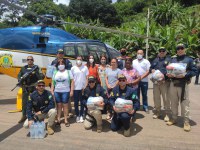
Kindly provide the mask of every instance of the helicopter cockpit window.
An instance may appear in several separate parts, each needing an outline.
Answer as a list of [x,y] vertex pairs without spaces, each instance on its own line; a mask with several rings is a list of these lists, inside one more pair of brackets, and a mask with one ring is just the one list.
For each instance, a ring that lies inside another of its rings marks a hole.
[[74,44],[68,44],[64,46],[65,57],[66,56],[67,56],[75,58],[75,51]]
[[85,43],[81,43],[77,44],[78,55],[81,55],[82,56],[84,61],[86,61],[88,57],[89,53],[88,55],[88,51]]
[[116,58],[120,56],[121,55],[120,52],[114,49],[110,48],[108,48],[108,50],[111,56],[112,56],[111,60],[112,58]]
[[47,43],[49,38],[50,37],[39,37],[39,43]]

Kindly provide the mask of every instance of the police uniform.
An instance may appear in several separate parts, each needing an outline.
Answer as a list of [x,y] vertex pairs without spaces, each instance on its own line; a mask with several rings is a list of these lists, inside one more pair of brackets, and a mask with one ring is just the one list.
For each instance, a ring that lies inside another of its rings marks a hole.
[[[185,55],[181,55],[183,56],[176,56],[172,57],[171,63],[185,63],[186,65],[186,76],[185,74],[184,78],[175,78],[177,77],[171,78],[171,79],[169,91],[171,102],[172,118],[167,124],[167,125],[171,125],[175,123],[176,123],[177,118],[178,114],[178,108],[179,102],[180,100],[181,108],[181,116],[184,117],[184,131],[185,129],[185,125],[189,126],[190,129],[189,120],[189,97],[188,92],[189,94],[188,84],[189,84],[192,77],[196,75],[197,70],[194,62],[193,59]],[[190,130],[189,128],[188,131]]]
[[39,116],[38,116],[40,120],[45,118],[48,117],[48,126],[52,127],[54,123],[56,115],[56,111],[54,102],[52,94],[48,91],[46,90],[41,94],[36,90],[31,94],[30,94],[27,105],[27,115],[28,119],[25,121],[24,126],[26,129],[28,126],[28,121],[36,119],[35,118],[35,113],[41,111],[42,114]]
[[43,79],[44,77],[44,76],[40,68],[36,65],[34,65],[31,67],[27,65],[23,66],[25,67],[22,67],[18,75],[18,80],[20,80],[22,76],[28,72],[29,72],[35,67],[39,68],[37,69],[31,73],[27,79],[22,83],[22,119],[18,122],[20,123],[24,121],[25,121],[26,117],[26,107],[28,99],[28,97],[30,94],[31,93],[35,90],[35,83],[39,80]]
[[[117,85],[112,91],[110,95],[110,96],[109,100],[111,105],[114,106],[115,101],[117,98],[121,98],[134,101],[133,102],[133,107],[135,111],[134,114],[140,108],[140,104],[138,99],[137,92],[132,89],[131,87],[127,86],[126,86],[124,90],[120,89],[119,85],[118,87]],[[123,126],[125,130],[128,130],[130,127],[130,120],[132,116],[132,115],[125,112],[119,113],[114,112],[114,115],[111,122],[111,128],[113,131],[117,131],[118,130]]]
[[[89,86],[86,87],[83,94],[83,102],[86,108],[86,117],[84,121],[84,125],[85,129],[90,129],[95,123],[96,121],[97,127],[97,131],[100,132],[101,132],[102,128],[102,111],[100,110],[87,110],[87,105],[86,107],[87,100],[90,96],[92,97],[96,97],[100,96],[103,97],[104,101],[104,103],[107,103],[107,97],[106,92],[100,85],[95,83],[96,84],[94,88],[91,89]],[[88,81],[90,81],[90,78],[88,78]]]
[[154,98],[155,112],[153,116],[154,119],[157,119],[161,114],[161,96],[162,96],[164,107],[164,108],[166,111],[166,115],[164,119],[165,121],[169,121],[170,105],[170,100],[168,96],[169,83],[168,78],[166,75],[167,73],[166,66],[170,63],[171,59],[169,56],[167,56],[163,58],[159,57],[156,58],[152,61],[150,69],[150,71],[151,73],[153,69],[156,70],[158,70],[164,75],[165,79],[166,80],[157,83],[153,83],[153,94]]

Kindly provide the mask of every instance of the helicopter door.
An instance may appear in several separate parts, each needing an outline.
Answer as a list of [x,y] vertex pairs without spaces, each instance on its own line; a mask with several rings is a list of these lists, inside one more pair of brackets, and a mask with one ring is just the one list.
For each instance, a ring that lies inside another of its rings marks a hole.
[[87,61],[89,53],[88,52],[87,47],[85,43],[78,43],[77,46],[77,51],[79,56],[80,54],[83,58],[83,61]]

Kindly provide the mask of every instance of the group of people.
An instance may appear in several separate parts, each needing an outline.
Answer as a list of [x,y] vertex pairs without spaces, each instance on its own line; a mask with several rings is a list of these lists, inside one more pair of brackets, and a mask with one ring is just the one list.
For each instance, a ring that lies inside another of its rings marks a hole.
[[[138,50],[136,59],[126,56],[126,49],[121,50],[122,57],[112,59],[109,65],[105,54],[100,57],[100,64],[95,64],[95,60],[93,55],[89,55],[86,65],[85,63],[84,65],[82,56],[76,56],[76,65],[73,66],[69,60],[64,58],[64,51],[60,48],[57,53],[57,58],[52,63],[56,68],[53,74],[52,79],[51,90],[49,91],[45,90],[45,82],[42,80],[44,76],[39,68],[30,75],[30,78],[27,78],[22,85],[23,93],[22,116],[19,122],[20,123],[25,121],[24,126],[26,127],[30,126],[36,117],[43,119],[49,117],[47,129],[49,135],[54,134],[53,123],[60,127],[62,110],[64,115],[64,123],[67,128],[71,125],[68,120],[70,101],[73,96],[76,119],[76,123],[83,123],[85,129],[91,129],[96,123],[97,127],[97,132],[101,132],[103,127],[102,122],[102,113],[107,113],[107,118],[105,119],[111,120],[111,130],[116,131],[123,127],[124,129],[124,136],[130,136],[130,120],[140,108],[140,92],[142,95],[143,110],[148,114],[149,110],[147,93],[148,89],[148,75],[158,70],[163,73],[164,77],[162,81],[153,84],[154,107],[155,109],[153,116],[154,120],[161,116],[161,95],[163,100],[165,115],[164,119],[167,123],[167,125],[172,125],[176,123],[178,114],[178,106],[180,101],[181,107],[181,113],[184,118],[184,131],[190,131],[191,129],[189,121],[189,108],[188,85],[190,82],[191,78],[197,74],[197,68],[192,58],[186,56],[184,44],[181,44],[176,47],[177,55],[173,57],[167,56],[167,51],[163,46],[159,49],[157,58],[154,59],[151,64],[144,56],[143,50]],[[171,63],[178,63],[180,62],[186,64],[186,75],[174,76],[167,73],[166,66]],[[115,102],[117,98],[121,98],[125,100],[132,100],[133,104],[133,109],[129,112],[116,112]],[[103,97],[103,101],[97,104],[104,109],[101,110],[89,110],[87,107],[87,101],[89,97],[97,97],[99,96]],[[34,60],[32,56],[28,56],[27,59],[28,64],[22,68],[18,76],[19,79],[34,66]]]

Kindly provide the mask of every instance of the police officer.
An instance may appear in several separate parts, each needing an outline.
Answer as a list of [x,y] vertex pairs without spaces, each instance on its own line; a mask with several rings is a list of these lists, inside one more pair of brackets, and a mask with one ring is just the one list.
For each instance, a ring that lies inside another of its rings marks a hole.
[[54,131],[52,127],[54,123],[56,115],[56,111],[52,94],[49,91],[45,90],[45,83],[43,80],[39,80],[37,83],[36,89],[31,95],[30,93],[29,99],[27,105],[27,115],[28,119],[25,120],[24,127],[26,128],[30,127],[34,120],[35,119],[43,120],[47,117],[49,118],[48,121],[47,130],[49,135],[55,134],[54,133]]
[[[114,115],[111,122],[111,128],[113,131],[117,131],[118,130],[122,127],[124,127],[124,136],[128,137],[129,135],[130,137],[130,120],[131,118],[136,112],[140,107],[139,101],[137,96],[137,92],[133,89],[130,87],[126,85],[127,80],[125,76],[122,74],[118,75],[119,85],[114,88],[111,93],[109,100],[112,106],[114,111]],[[128,100],[132,100],[133,102],[133,111],[129,112],[116,113],[114,103],[117,98],[122,98]]]
[[178,107],[180,101],[181,107],[181,114],[183,118],[184,116],[184,130],[186,131],[190,131],[191,129],[191,127],[189,121],[189,97],[188,92],[189,94],[188,84],[192,81],[190,81],[192,77],[196,75],[197,70],[194,62],[192,58],[188,57],[185,52],[185,46],[182,44],[180,44],[176,47],[177,55],[173,57],[172,58],[171,62],[174,63],[185,63],[186,65],[186,74],[184,75],[178,75],[176,76],[171,74],[167,74],[167,75],[171,80],[169,89],[169,93],[171,101],[172,118],[167,123],[168,126],[175,124],[177,120],[178,112]]
[[28,78],[26,78],[22,84],[22,116],[20,120],[19,119],[18,123],[21,123],[25,121],[27,117],[26,116],[26,106],[28,99],[29,94],[33,92],[35,89],[35,83],[39,80],[44,78],[44,76],[40,68],[36,65],[34,65],[34,60],[32,56],[28,56],[27,59],[27,63],[29,64],[22,67],[18,75],[18,80],[22,79],[24,74],[25,74],[30,71],[34,68],[37,67],[37,69],[30,74]]
[[164,118],[164,121],[169,121],[170,106],[170,102],[169,98],[167,94],[168,94],[169,84],[168,78],[166,75],[167,73],[166,66],[170,63],[171,59],[169,56],[166,56],[167,53],[165,48],[164,47],[160,47],[162,48],[159,48],[159,52],[157,58],[154,59],[151,64],[150,71],[152,73],[156,72],[155,71],[155,70],[159,70],[164,76],[164,78],[163,80],[156,83],[155,81],[153,84],[153,94],[154,98],[155,112],[153,116],[154,119],[156,119],[160,117],[161,113],[161,95],[162,95],[163,102],[165,111],[166,109],[166,114]]
[[197,72],[195,80],[195,85],[198,85],[200,72],[200,51],[198,52],[197,53],[198,58],[195,59],[196,66],[197,68]]
[[[95,77],[93,76],[89,76],[88,78],[88,82],[89,86],[88,86],[84,89],[83,96],[83,102],[86,106],[87,100],[90,96],[92,97],[96,97],[100,96],[103,97],[104,100],[105,101],[99,104],[100,107],[104,107],[104,106],[107,101],[107,97],[106,92],[100,85],[95,82],[97,82]],[[100,110],[87,110],[86,108],[86,117],[84,121],[84,125],[85,129],[90,129],[95,123],[96,121],[97,127],[97,131],[99,134],[102,130],[102,111]]]
[[55,66],[59,60],[60,60],[64,59],[66,62],[66,64],[65,69],[70,70],[72,66],[72,63],[66,58],[64,58],[64,50],[62,49],[58,49],[57,52],[57,58],[56,59],[52,61],[51,65],[54,65]]

